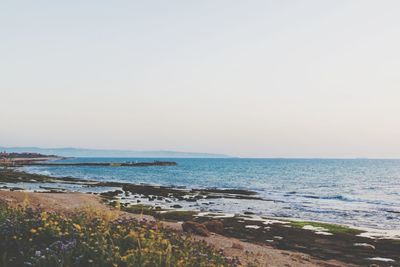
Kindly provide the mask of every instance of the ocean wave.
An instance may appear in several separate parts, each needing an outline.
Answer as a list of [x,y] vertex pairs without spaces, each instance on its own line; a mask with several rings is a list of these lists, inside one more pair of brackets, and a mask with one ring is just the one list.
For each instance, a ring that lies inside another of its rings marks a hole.
[[23,168],[19,168],[18,170],[23,171],[28,173],[42,175],[50,176],[53,174],[50,171],[41,169],[36,167],[21,167]]
[[346,196],[341,195],[325,196],[306,195],[301,195],[301,197],[307,198],[310,199],[314,199],[331,200],[337,200],[349,202],[355,202],[359,201],[360,202],[365,202],[360,199],[357,199]]

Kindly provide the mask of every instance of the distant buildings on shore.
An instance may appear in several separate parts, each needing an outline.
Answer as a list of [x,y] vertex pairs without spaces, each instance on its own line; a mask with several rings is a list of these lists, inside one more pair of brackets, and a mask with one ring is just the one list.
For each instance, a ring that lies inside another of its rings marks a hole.
[[19,153],[13,152],[9,153],[5,151],[1,152],[0,153],[0,158],[35,158],[52,157],[52,154],[51,156],[47,155],[45,155],[38,153],[33,153],[27,152]]
[[9,153],[6,151],[2,151],[4,152],[0,152],[0,166],[20,166],[23,164],[30,163],[36,161],[42,161],[49,158],[54,158],[57,156],[49,155],[45,155],[38,153],[25,152],[19,153],[13,152]]

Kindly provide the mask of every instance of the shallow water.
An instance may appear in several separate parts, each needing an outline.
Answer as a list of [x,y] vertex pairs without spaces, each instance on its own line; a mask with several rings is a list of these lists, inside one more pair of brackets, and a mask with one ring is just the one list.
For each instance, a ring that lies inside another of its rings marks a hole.
[[[198,203],[202,210],[211,210],[229,212],[239,212],[250,211],[260,215],[286,217],[329,222],[381,229],[400,229],[400,160],[344,159],[238,159],[158,159],[176,161],[179,166],[159,167],[102,167],[58,166],[24,167],[24,171],[59,176],[67,176],[105,181],[115,181],[164,185],[183,186],[189,188],[239,188],[257,191],[263,198],[271,201],[238,200],[224,199],[205,204]],[[124,162],[128,161],[137,162],[151,161],[155,159],[97,158],[78,158],[65,160],[62,162]]]

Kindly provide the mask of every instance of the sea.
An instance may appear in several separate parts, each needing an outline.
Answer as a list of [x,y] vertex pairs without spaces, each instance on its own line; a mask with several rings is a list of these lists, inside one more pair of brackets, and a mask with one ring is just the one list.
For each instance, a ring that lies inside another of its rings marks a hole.
[[164,158],[160,159],[148,158],[72,158],[60,161],[69,163],[88,162],[147,162],[157,160],[178,162],[177,166],[128,167],[42,166],[35,166],[23,167],[24,171],[62,177],[67,176],[102,181],[114,181],[138,184],[144,184],[170,186],[185,188],[245,189],[257,192],[263,200],[230,199],[229,198],[187,205],[183,208],[230,213],[245,213],[263,216],[317,221],[378,229],[400,230],[400,160],[380,159],[287,159],[203,158]]

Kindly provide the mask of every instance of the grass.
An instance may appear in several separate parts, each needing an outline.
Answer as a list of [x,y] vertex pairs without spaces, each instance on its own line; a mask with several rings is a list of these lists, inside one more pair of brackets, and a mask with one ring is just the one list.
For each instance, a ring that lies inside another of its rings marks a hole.
[[333,234],[351,234],[356,235],[362,233],[362,231],[345,226],[333,224],[305,221],[290,221],[290,226],[298,228],[302,228],[307,225],[310,225],[314,227],[321,227],[327,229],[327,232],[329,232]]
[[10,207],[0,202],[0,266],[27,266],[54,267],[61,266],[65,267],[74,266],[111,266],[156,266],[208,266],[239,266],[237,259],[228,259],[223,256],[222,252],[216,251],[203,242],[193,240],[190,236],[178,233],[161,227],[157,223],[144,220],[137,220],[129,218],[119,218],[116,212],[101,212],[89,209],[67,214],[63,214],[38,210],[33,210],[25,205],[18,207]]

